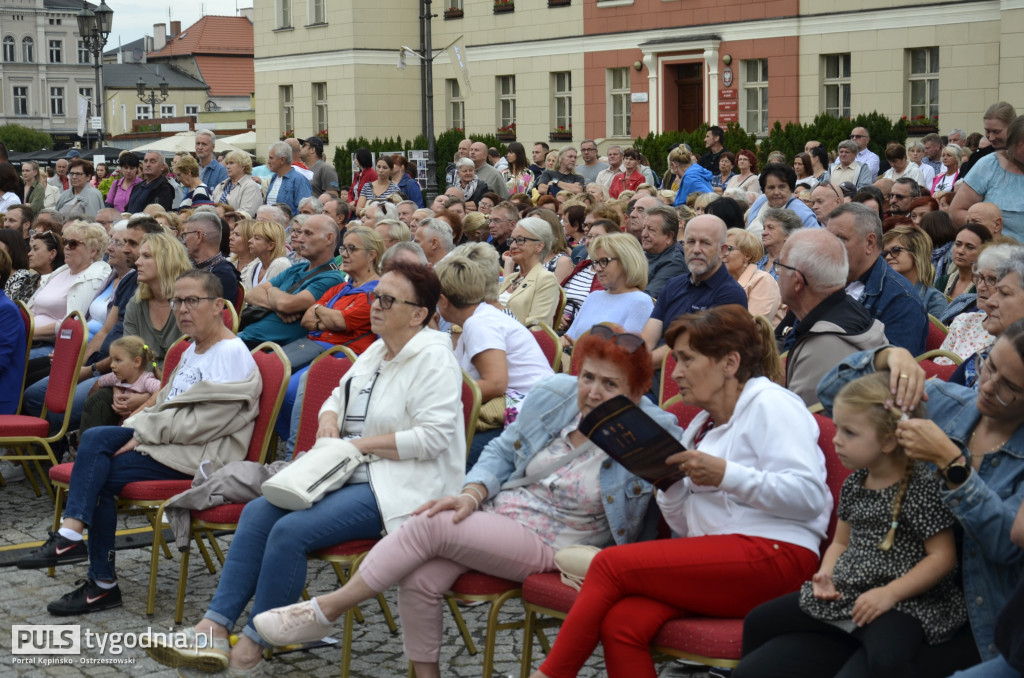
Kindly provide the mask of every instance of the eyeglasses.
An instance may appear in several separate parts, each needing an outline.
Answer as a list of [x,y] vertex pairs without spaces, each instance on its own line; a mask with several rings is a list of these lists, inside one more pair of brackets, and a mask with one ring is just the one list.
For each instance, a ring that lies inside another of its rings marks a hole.
[[85,242],[73,239],[64,239],[64,247],[69,250],[73,250],[77,249],[79,245],[83,245]]
[[541,242],[541,239],[533,238],[522,236],[515,237],[509,238],[509,242],[518,246],[521,247],[527,242]]
[[121,240],[113,239],[109,243],[115,248],[120,248],[124,246],[125,242]]
[[995,275],[987,276],[976,273],[972,275],[972,281],[977,288],[983,284],[988,287],[994,287],[998,283],[998,279]]
[[614,341],[615,345],[619,346],[626,350],[629,354],[633,354],[645,346],[645,341],[641,336],[630,333],[617,333],[609,327],[605,325],[596,325],[590,329],[590,334],[606,341]]
[[361,250],[364,251],[368,251],[368,248],[362,248],[354,246],[344,246],[339,247],[339,251],[347,254],[350,256],[356,252]]
[[866,135],[855,134],[851,134],[849,138],[849,139],[853,140],[857,139],[866,138]]
[[609,257],[593,260],[591,264],[591,270],[597,271],[605,269],[610,263],[610,262],[618,260],[617,258]]
[[197,229],[192,231],[183,231],[179,236],[179,240],[183,242],[187,235],[193,234],[197,234],[201,235],[203,233]]
[[[996,399],[1001,405],[1005,407],[1009,406],[1017,400],[1022,394],[1020,387],[1012,384],[1002,377],[996,376],[994,381],[995,387],[994,394]],[[993,378],[993,373],[998,374],[995,367],[992,363],[989,350],[978,354],[978,358],[981,362],[979,370],[979,383]]]
[[402,299],[389,295],[378,294],[375,292],[367,292],[371,306],[375,302],[379,302],[380,306],[382,310],[390,310],[395,303],[398,302],[412,306],[419,307],[423,307],[423,305],[415,302]]
[[789,265],[785,264],[780,261],[776,260],[774,263],[775,266],[778,266],[796,273],[800,275],[803,278],[805,286],[807,284],[807,280],[806,276],[803,272],[796,268]]
[[901,253],[906,252],[913,254],[913,250],[909,248],[904,247],[900,246],[894,246],[891,248],[882,250],[881,253],[884,258],[888,259],[890,256],[894,258],[898,257]]
[[173,297],[169,300],[170,306],[172,310],[181,306],[189,310],[194,310],[202,300],[213,300],[218,298],[213,296],[203,297],[190,296],[182,298],[178,297]]
[[736,250],[738,248],[734,246],[727,245],[726,248],[726,253],[730,253]]

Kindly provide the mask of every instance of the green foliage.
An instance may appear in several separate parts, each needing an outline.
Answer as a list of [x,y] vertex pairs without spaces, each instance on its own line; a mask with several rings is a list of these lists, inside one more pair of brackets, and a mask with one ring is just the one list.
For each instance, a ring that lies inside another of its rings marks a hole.
[[117,171],[116,173],[102,180],[97,187],[105,200],[110,188],[114,182],[121,179],[123,177]]
[[405,141],[399,136],[395,138],[388,137],[384,139],[376,138],[371,141],[363,137],[347,140],[344,145],[336,147],[333,163],[339,176],[340,185],[344,187],[350,186],[352,181],[352,156],[358,148],[367,148],[376,157],[378,153],[400,151],[405,154],[413,148],[409,141]]
[[30,152],[53,148],[53,139],[49,134],[20,125],[12,124],[0,125],[0,142],[5,143],[10,152]]
[[848,138],[854,127],[865,127],[870,135],[869,149],[883,158],[886,146],[893,141],[904,144],[906,140],[906,121],[900,120],[894,123],[887,117],[877,112],[867,114],[862,114],[853,119],[845,118],[838,118],[825,114],[818,114],[812,123],[804,124],[789,122],[783,127],[777,120],[767,138],[763,140],[757,152],[759,163],[764,163],[771,152],[780,150],[790,162],[796,153],[802,152],[807,140],[819,140],[830,153],[834,153],[839,143]]
[[[653,171],[660,177],[668,170],[668,149],[675,144],[687,144],[698,157],[706,151],[705,138],[709,127],[706,123],[692,131],[669,131],[659,134],[652,133],[645,137],[634,140],[633,147],[646,156]],[[742,149],[757,149],[757,135],[747,133],[736,123],[731,123],[724,130],[723,147],[734,153]]]

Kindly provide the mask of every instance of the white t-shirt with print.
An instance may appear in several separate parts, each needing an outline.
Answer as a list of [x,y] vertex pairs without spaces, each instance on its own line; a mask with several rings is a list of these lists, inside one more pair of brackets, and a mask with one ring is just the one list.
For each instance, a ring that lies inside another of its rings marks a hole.
[[241,339],[235,337],[217,343],[202,354],[196,353],[195,343],[183,353],[166,400],[169,401],[187,390],[193,385],[201,381],[207,381],[217,383],[226,383],[244,381],[249,377],[255,368],[256,364],[249,350]]

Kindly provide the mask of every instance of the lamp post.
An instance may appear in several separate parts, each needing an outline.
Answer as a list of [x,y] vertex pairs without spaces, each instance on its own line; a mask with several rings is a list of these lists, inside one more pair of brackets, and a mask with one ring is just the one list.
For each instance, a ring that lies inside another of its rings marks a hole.
[[156,89],[150,88],[147,94],[147,87],[144,79],[141,75],[136,83],[137,98],[142,102],[150,105],[152,119],[157,119],[156,106],[167,100],[168,96],[168,84],[165,78],[161,77],[161,81],[159,85],[159,99]]
[[101,85],[101,75],[103,50],[112,28],[112,22],[113,10],[102,0],[100,6],[94,11],[90,9],[87,3],[83,0],[83,7],[77,16],[77,21],[79,33],[86,48],[93,55],[95,74],[95,86],[94,99],[96,116],[100,118],[100,128],[98,132],[98,147],[103,145],[103,103],[105,99]]

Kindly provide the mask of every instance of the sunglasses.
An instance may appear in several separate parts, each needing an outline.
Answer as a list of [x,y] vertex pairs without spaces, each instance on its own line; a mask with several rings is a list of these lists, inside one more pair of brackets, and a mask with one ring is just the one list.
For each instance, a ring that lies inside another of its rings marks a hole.
[[69,250],[73,250],[77,249],[79,245],[83,245],[85,242],[74,239],[64,239],[64,247]]
[[643,347],[645,347],[645,342],[643,338],[638,335],[630,333],[617,333],[609,327],[605,325],[596,325],[590,329],[590,334],[606,341],[614,341],[615,345],[619,346],[624,349],[630,354],[635,353]]

